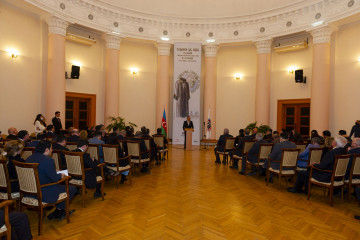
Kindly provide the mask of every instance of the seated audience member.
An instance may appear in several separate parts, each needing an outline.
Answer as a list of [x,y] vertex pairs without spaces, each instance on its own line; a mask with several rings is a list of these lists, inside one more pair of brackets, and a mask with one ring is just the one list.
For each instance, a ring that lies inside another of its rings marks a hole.
[[27,145],[30,140],[30,137],[28,131],[24,130],[20,130],[18,134],[18,139],[22,141],[23,141],[24,145],[24,146],[28,146]]
[[322,159],[325,156],[328,151],[332,149],[332,143],[334,140],[334,138],[333,137],[329,137],[325,139],[324,144],[324,149],[322,155]]
[[[242,157],[242,154],[244,145],[244,141],[253,140],[253,138],[254,137],[250,136],[250,129],[246,128],[244,131],[245,135],[243,138],[239,139],[239,141],[237,145],[236,146],[234,151],[230,153],[230,156],[232,159],[234,155],[241,157]],[[236,159],[233,159],[233,165],[229,167],[232,168],[238,169],[238,163],[239,159],[235,158]]]
[[347,171],[345,177],[346,180],[350,179],[349,178],[352,164],[353,158],[354,157],[353,154],[360,154],[360,138],[354,138],[351,144],[351,146],[348,151],[347,154],[351,154],[351,157],[348,164]]
[[114,128],[113,126],[113,133],[116,133],[117,137],[120,133],[119,129],[116,125]]
[[[161,128],[157,128],[157,134],[152,135],[155,136],[164,136],[162,133],[162,129]],[[168,141],[167,140],[165,136],[164,138],[164,147],[167,148]]]
[[[225,148],[225,146],[226,138],[230,137],[234,137],[233,136],[229,134],[229,129],[227,128],[225,128],[223,132],[223,135],[220,136],[216,146],[215,146],[214,150],[216,158],[215,164],[216,163],[221,163],[219,155],[217,152],[223,152]],[[225,164],[224,160],[223,163],[224,164]]]
[[275,144],[280,143],[280,138],[279,134],[273,134],[272,139],[273,140],[269,143],[274,143]]
[[239,143],[240,139],[244,137],[245,136],[244,131],[244,129],[240,129],[239,131],[239,135],[235,137],[235,146]]
[[[27,215],[23,212],[10,212],[9,215],[9,220],[11,227],[11,239],[15,240],[29,240],[33,239],[29,222]],[[0,212],[0,226],[3,226],[5,223],[5,213],[3,209],[1,209]]]
[[302,153],[299,154],[298,159],[297,166],[301,168],[307,168],[308,164],[307,160],[309,159],[310,148],[320,148],[320,139],[316,137],[315,137],[311,139],[311,142]]
[[277,131],[273,131],[273,135],[277,134],[278,136],[279,134],[279,132]]
[[327,138],[331,137],[331,132],[328,130],[324,130],[322,133],[324,141],[326,141]]
[[96,126],[93,126],[89,128],[88,133],[88,138],[91,139],[92,138],[94,133],[96,132],[95,127]]
[[[151,160],[154,160],[157,156],[158,150],[157,152],[157,147],[155,143],[153,138],[150,135],[150,130],[147,128],[145,128],[144,132],[141,134],[143,134],[142,137],[145,138],[150,138],[150,140]],[[161,165],[161,163],[159,162],[157,162],[156,165]]]
[[252,129],[252,135],[251,136],[254,141],[256,135],[258,132],[258,128],[256,127]]
[[104,125],[103,124],[99,124],[101,125],[98,125],[95,127],[96,131],[100,131],[102,134],[101,138],[105,143],[106,141],[106,136],[107,138],[106,134],[106,130]]
[[37,140],[30,142],[25,146],[28,147],[36,147],[39,142],[43,140],[46,140],[46,134],[44,133],[39,133],[36,137]]
[[8,130],[8,137],[7,135],[6,139],[17,140],[18,140],[17,133],[18,135],[18,132],[16,128],[12,127],[11,126]]
[[[327,152],[319,164],[310,163],[311,165],[319,169],[326,170],[333,170],[336,155],[341,155],[346,154],[344,147],[347,141],[344,137],[340,136],[336,136],[332,142],[333,149]],[[308,185],[310,170],[306,171],[299,171],[297,177],[296,182],[293,188],[288,188],[287,190],[292,193],[303,192],[303,187],[305,187],[305,194],[308,190]],[[322,182],[330,182],[332,173],[330,172],[325,172],[314,169],[312,176],[315,180]]]
[[126,136],[125,138],[126,134],[126,131],[125,130],[121,130],[118,135],[118,140],[126,140]]
[[311,137],[311,139],[315,137],[318,137],[320,139],[320,143],[321,142],[325,139],[319,135],[317,131],[318,130],[312,130],[311,133],[310,137],[311,135],[310,139]]
[[56,138],[57,134],[55,134],[55,129],[54,125],[48,125],[46,128],[46,138]]
[[25,160],[21,158],[21,153],[24,147],[23,142],[19,140],[13,140],[8,142],[7,142],[4,147],[4,152],[1,154],[6,157],[7,161],[7,165],[9,176],[10,181],[11,179],[11,192],[19,192],[19,186],[18,179],[16,171],[15,166],[13,163],[13,161],[21,162],[25,163]]
[[267,142],[271,143],[273,134],[273,130],[270,128],[269,128],[266,133],[266,135],[264,135],[263,140],[267,141]]
[[[52,149],[51,142],[47,141],[40,141],[35,149],[34,154],[27,158],[26,163],[38,163],[38,172],[39,176],[40,184],[43,185],[60,181],[66,175],[62,174],[57,174],[55,166],[54,160],[50,157],[52,153]],[[60,193],[65,192],[65,185],[58,184],[56,185],[47,186],[41,188],[42,196],[42,201],[48,203],[54,203],[58,200]],[[53,219],[57,219],[61,220],[66,217],[65,202],[62,202],[56,205],[56,210],[47,216],[49,220]],[[73,199],[77,191],[76,187],[72,186],[69,186],[69,197],[70,201]],[[74,210],[70,211],[71,214]]]
[[[146,145],[143,139],[142,138],[142,133],[139,131],[137,131],[135,135],[135,138],[131,139],[131,140],[135,141],[139,141],[140,143],[140,147],[141,159],[146,159],[150,157],[148,152],[147,149]],[[143,166],[142,167],[141,172],[149,172],[148,167],[149,167],[148,164],[150,163],[145,163],[141,165]],[[131,157],[136,159],[138,157]]]
[[68,147],[67,149],[66,146],[66,137],[63,135],[58,135],[56,138],[56,143],[52,144],[53,150],[58,150],[62,151],[60,153],[62,169],[66,169],[67,168],[65,156],[63,152],[64,151],[69,151]]
[[79,134],[79,130],[77,129],[73,129],[71,133],[71,136],[67,138],[67,142],[75,143],[79,141],[80,137]]
[[354,135],[355,138],[360,138],[360,120],[357,120],[351,130],[350,135],[349,137],[351,138],[354,133]]
[[89,170],[85,171],[85,184],[86,188],[91,189],[97,188],[94,194],[94,198],[98,198],[101,197],[101,183],[97,183],[96,177],[101,175],[100,169],[97,167],[100,163],[99,161],[95,159],[90,157],[91,156],[87,153],[86,153],[88,146],[89,142],[87,140],[83,140],[79,139],[77,146],[77,149],[73,150],[73,152],[81,152],[85,153],[83,155],[84,169],[90,168]]
[[79,134],[79,139],[84,140],[88,140],[88,132],[85,130],[81,130]]
[[301,135],[294,129],[290,132],[292,132],[292,135],[290,140],[294,141],[296,143],[302,143],[303,141],[303,139]]
[[105,143],[102,139],[101,141],[101,137],[102,133],[99,131],[97,131],[93,134],[93,138],[89,139],[89,143],[92,144],[105,144]]
[[246,163],[246,161],[248,161],[252,163],[256,163],[257,161],[260,150],[260,144],[263,144],[267,142],[263,140],[263,134],[261,133],[257,133],[255,137],[256,141],[253,145],[249,151],[247,155],[243,156],[242,161],[242,170],[238,173],[242,175],[246,174],[245,173]]
[[351,147],[351,144],[352,140],[347,134],[346,130],[339,130],[339,135],[345,137],[347,140],[347,145],[344,147]]
[[[271,162],[271,164],[270,166],[272,169],[279,170],[280,166],[280,163],[282,155],[282,149],[287,148],[296,148],[296,144],[292,142],[289,141],[289,134],[285,132],[284,132],[280,134],[280,143],[275,144],[273,148],[272,147],[272,151],[269,155],[269,158],[279,162]],[[263,165],[263,169],[267,169],[269,163],[269,159],[266,159]]]
[[127,126],[125,127],[126,135],[126,139],[131,140],[133,137],[134,139],[134,130],[131,126]]

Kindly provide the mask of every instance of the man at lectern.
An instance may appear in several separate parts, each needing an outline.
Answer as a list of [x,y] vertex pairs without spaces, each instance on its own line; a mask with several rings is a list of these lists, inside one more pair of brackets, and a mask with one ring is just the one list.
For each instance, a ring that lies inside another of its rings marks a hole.
[[[193,129],[194,128],[193,123],[191,120],[190,116],[187,116],[187,120],[185,122],[184,120],[183,127],[184,132],[186,130],[184,129],[191,128]],[[185,136],[184,140],[185,138],[184,145],[184,149],[186,149],[186,134],[185,132]]]

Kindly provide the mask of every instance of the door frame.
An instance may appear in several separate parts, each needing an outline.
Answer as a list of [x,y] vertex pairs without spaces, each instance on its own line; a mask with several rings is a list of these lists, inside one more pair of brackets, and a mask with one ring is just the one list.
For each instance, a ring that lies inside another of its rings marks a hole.
[[[305,98],[307,99],[290,99],[278,100],[277,111],[277,129],[278,131],[281,130],[283,124],[283,120],[282,115],[284,105],[295,104],[309,104],[311,103],[311,99],[309,98]],[[310,117],[311,119],[311,114]]]
[[88,128],[89,127],[94,126],[96,122],[96,94],[90,94],[71,92],[66,92],[66,97],[83,98],[89,99],[90,101],[90,119]]

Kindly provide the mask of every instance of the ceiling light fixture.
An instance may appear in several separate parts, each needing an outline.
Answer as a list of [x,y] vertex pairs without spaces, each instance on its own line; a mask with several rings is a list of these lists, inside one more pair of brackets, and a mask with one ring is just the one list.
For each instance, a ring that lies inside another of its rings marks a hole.
[[209,43],[213,43],[217,41],[214,39],[207,39],[206,42]]
[[322,19],[321,21],[315,22],[311,25],[314,27],[315,27],[323,24],[324,22]]
[[161,40],[164,41],[169,41],[171,39],[168,37],[161,37]]

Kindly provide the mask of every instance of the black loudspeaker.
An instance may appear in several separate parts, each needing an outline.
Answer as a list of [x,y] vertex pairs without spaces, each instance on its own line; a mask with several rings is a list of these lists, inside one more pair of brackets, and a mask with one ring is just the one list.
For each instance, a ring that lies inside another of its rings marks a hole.
[[71,78],[74,79],[79,79],[80,73],[80,67],[78,66],[72,65]]
[[296,70],[295,73],[295,82],[298,83],[303,83],[304,81],[303,74],[303,70]]

